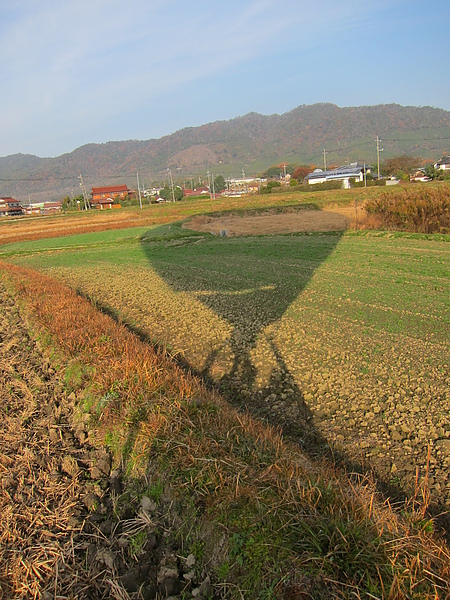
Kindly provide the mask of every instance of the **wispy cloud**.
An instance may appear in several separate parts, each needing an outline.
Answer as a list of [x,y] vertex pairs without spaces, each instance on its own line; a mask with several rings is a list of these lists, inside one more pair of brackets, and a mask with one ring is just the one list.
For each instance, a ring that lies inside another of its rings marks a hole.
[[[54,152],[59,152],[66,132],[65,150],[82,139],[90,142],[88,132],[105,131],[119,118],[124,122],[146,106],[163,106],[165,94],[180,95],[180,111],[184,87],[195,84],[207,89],[211,81],[220,77],[232,85],[237,70],[256,69],[269,82],[275,78],[273,73],[264,71],[265,60],[274,64],[278,61],[285,82],[291,70],[299,71],[303,62],[311,65],[323,48],[327,48],[332,62],[335,48],[346,45],[355,33],[364,30],[374,32],[389,20],[395,20],[394,12],[412,5],[405,0],[380,0],[376,7],[353,0],[323,0],[319,5],[309,0],[231,0],[224,2],[201,0],[194,2],[183,0],[74,0],[68,3],[54,0],[4,0],[0,5],[0,33],[2,37],[2,53],[0,57],[0,79],[7,90],[0,98],[1,154],[21,149],[34,151],[39,146],[51,148],[54,139]],[[214,100],[220,107],[226,100],[224,92]],[[148,113],[148,123],[159,118]],[[276,94],[276,88],[272,91],[266,85],[265,92]]]

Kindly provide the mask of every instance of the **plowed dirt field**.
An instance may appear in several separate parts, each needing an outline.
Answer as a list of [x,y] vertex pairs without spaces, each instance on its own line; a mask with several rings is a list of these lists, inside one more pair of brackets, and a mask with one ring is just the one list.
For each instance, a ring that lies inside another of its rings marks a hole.
[[219,217],[207,216],[197,216],[190,220],[187,227],[194,230],[207,232],[219,235],[221,231],[230,236],[255,235],[304,232],[341,231],[347,229],[351,221],[351,216],[330,211],[308,210],[290,211],[275,213],[268,212],[260,215],[244,216],[223,216]]

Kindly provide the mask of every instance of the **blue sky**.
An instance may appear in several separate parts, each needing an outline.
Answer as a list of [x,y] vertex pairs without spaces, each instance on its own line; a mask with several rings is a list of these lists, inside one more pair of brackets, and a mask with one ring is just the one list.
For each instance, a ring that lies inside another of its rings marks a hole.
[[16,153],[56,156],[88,143],[114,140],[159,138],[184,127],[229,119],[254,111],[264,114],[283,113],[303,104],[331,102],[343,107],[392,103],[450,109],[450,82],[448,62],[450,53],[450,4],[447,0],[430,8],[425,2],[412,0],[380,0],[371,4],[353,0],[239,0],[70,0],[0,0],[0,38],[3,42],[0,57],[0,157]]

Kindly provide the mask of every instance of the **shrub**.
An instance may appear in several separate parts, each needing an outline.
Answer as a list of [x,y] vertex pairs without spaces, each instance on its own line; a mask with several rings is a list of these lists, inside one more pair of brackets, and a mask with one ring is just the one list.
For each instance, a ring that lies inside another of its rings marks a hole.
[[430,187],[423,186],[399,190],[389,194],[385,193],[368,201],[364,209],[369,217],[375,217],[375,221],[379,223],[381,227],[406,231],[422,233],[450,233],[450,187],[442,185]]
[[382,187],[386,186],[386,181],[385,179],[375,180],[372,178],[369,179],[369,175],[367,175],[366,182],[366,186],[364,181],[358,181],[351,184],[352,188],[373,187]]
[[324,183],[313,184],[311,185],[309,184],[305,184],[307,190],[310,191],[331,190],[338,189],[342,189],[344,183],[340,180],[336,180],[334,181],[328,181]]
[[300,165],[293,171],[292,176],[294,178],[298,180],[303,180],[309,173],[313,172],[314,168],[313,166],[307,165]]
[[261,186],[260,193],[263,194],[267,194],[271,193],[274,189],[275,188],[280,188],[282,184],[278,181],[274,180],[273,181],[269,181],[266,186]]

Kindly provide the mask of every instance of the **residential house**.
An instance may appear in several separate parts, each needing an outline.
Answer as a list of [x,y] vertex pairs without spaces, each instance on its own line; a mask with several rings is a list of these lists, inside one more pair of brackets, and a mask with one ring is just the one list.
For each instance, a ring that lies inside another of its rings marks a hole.
[[425,169],[419,169],[410,175],[410,181],[413,182],[427,182],[431,181],[429,177],[425,174]]
[[450,170],[450,156],[446,156],[434,164],[434,168],[446,171],[446,170]]
[[120,207],[120,204],[117,204],[117,200],[126,197],[131,193],[127,186],[123,184],[113,186],[95,187],[92,188],[92,200],[91,202],[93,207],[101,209],[105,208]]
[[62,201],[60,200],[58,201],[48,201],[44,202],[44,207],[43,212],[48,213],[61,212],[62,208]]
[[231,197],[239,197],[245,194],[255,194],[259,192],[261,185],[265,185],[267,183],[267,179],[256,178],[250,177],[246,178],[244,177],[242,178],[233,178],[227,179],[227,186],[221,195]]
[[153,197],[158,196],[162,188],[160,187],[153,187],[150,189],[145,189],[143,190],[143,194],[145,198],[149,198]]
[[369,166],[360,164],[356,162],[339,167],[335,169],[323,171],[322,169],[316,169],[311,173],[305,176],[304,181],[307,181],[309,185],[324,183],[331,181],[343,181],[343,187],[350,187],[350,180],[362,182],[364,180],[364,173],[370,173],[371,169]]
[[192,189],[188,188],[184,188],[183,191],[183,196],[186,197],[195,196],[206,195],[210,193],[208,187],[199,187]]
[[23,214],[23,209],[19,201],[11,197],[4,197],[0,199],[0,216],[17,216]]
[[113,198],[109,197],[110,198],[104,198],[96,200],[96,202],[92,201],[92,208],[95,208],[100,210],[117,208],[121,208],[121,204],[117,202]]
[[53,213],[61,212],[62,208],[62,201],[60,200],[58,201],[47,201],[36,203],[32,203],[26,204],[23,208],[25,214],[30,215],[43,215]]
[[28,203],[30,204],[27,204],[23,207],[26,215],[38,215],[42,212],[44,207],[44,203],[32,203],[34,204]]

